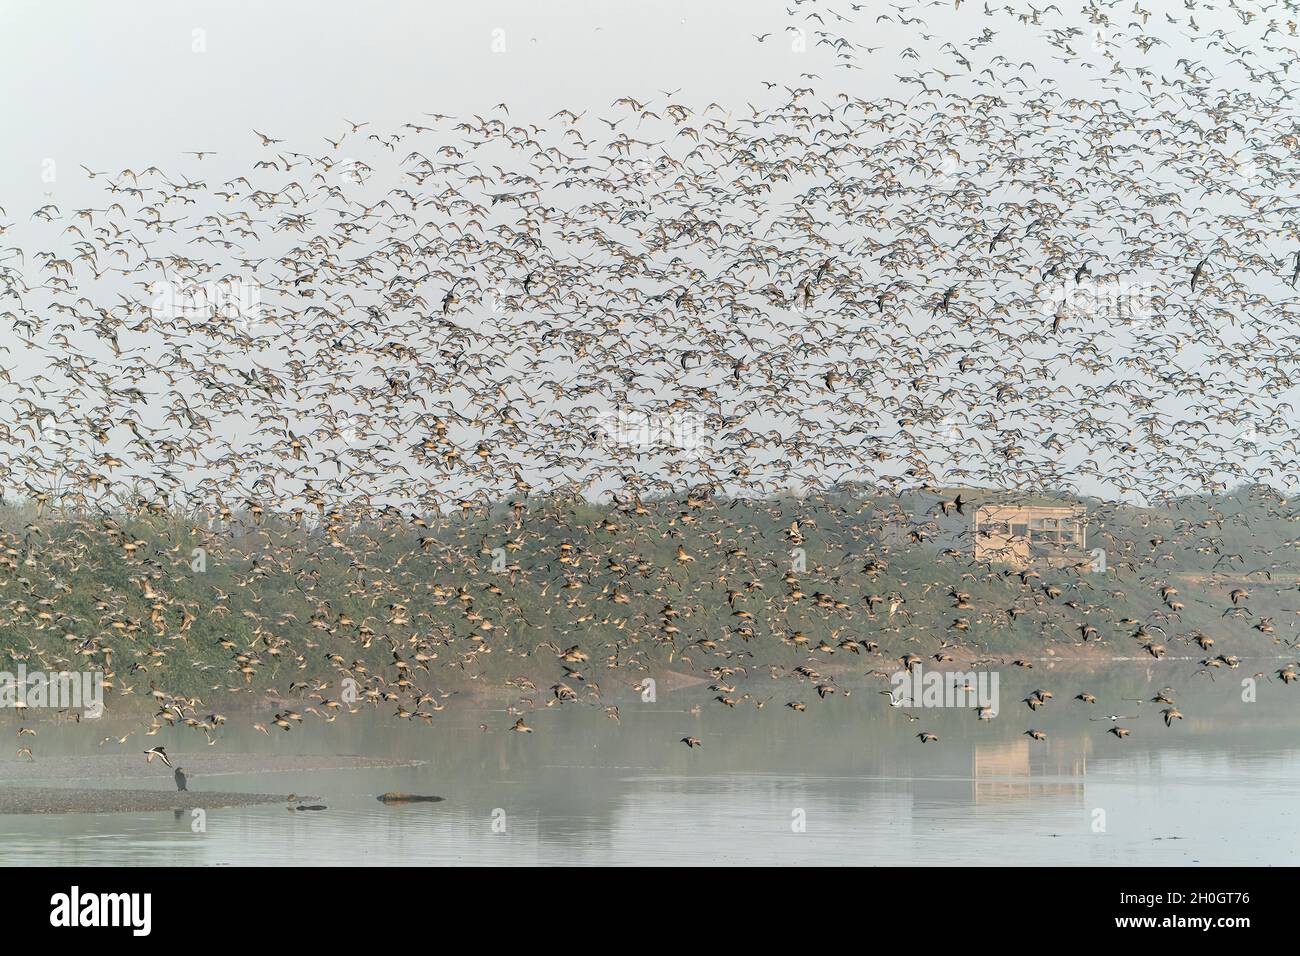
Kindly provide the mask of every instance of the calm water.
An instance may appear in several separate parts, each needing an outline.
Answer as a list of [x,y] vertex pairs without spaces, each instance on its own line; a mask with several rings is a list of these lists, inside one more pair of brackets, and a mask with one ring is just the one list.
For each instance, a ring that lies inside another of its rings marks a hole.
[[[1300,689],[1260,679],[1257,703],[1243,703],[1241,681],[1265,662],[1221,672],[1215,681],[1191,677],[1192,664],[1127,664],[1104,673],[1047,667],[1002,676],[1000,716],[982,723],[968,710],[916,710],[917,723],[887,706],[875,682],[820,702],[809,685],[751,683],[756,696],[774,695],[762,711],[747,702],[730,711],[701,690],[663,694],[651,705],[626,690],[620,699],[621,725],[596,708],[571,703],[530,713],[531,736],[509,732],[513,717],[457,696],[431,726],[370,714],[265,737],[249,729],[253,718],[233,715],[218,748],[228,752],[362,754],[426,760],[420,767],[193,776],[190,789],[315,794],[327,811],[289,813],[281,805],[209,811],[203,834],[170,813],[0,816],[0,864],[318,865],[451,864],[1293,864],[1300,860]],[[115,726],[107,717],[93,724],[41,726],[36,754],[105,752],[96,745]],[[121,749],[134,752],[157,742],[201,765],[202,736],[168,729],[141,746],[138,733]],[[1157,704],[1125,702],[1172,685],[1185,720],[1166,730]],[[440,794],[444,803],[387,807],[373,798],[389,789]],[[76,781],[85,786],[173,788],[169,773],[154,766],[142,780]],[[1121,742],[1088,716],[1127,713],[1133,736]],[[1019,701],[1036,686],[1053,690],[1055,700],[1035,714]],[[1070,700],[1080,689],[1099,694],[1096,706]],[[914,734],[923,729],[939,734],[939,743],[919,744]],[[1022,735],[1031,726],[1051,735],[1043,744]],[[803,715],[781,705],[796,697],[809,703]],[[680,737],[701,737],[702,749],[687,749]]]

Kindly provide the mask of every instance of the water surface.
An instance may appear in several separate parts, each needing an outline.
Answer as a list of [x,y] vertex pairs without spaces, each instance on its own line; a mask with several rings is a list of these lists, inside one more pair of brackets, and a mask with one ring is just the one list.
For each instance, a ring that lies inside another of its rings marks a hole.
[[[191,789],[313,795],[329,809],[294,813],[279,805],[210,810],[197,834],[189,816],[169,812],[0,816],[0,864],[114,865],[797,864],[1295,864],[1300,857],[1300,762],[1297,758],[1300,690],[1260,678],[1257,702],[1242,702],[1242,681],[1263,662],[1205,679],[1185,664],[1147,665],[1125,662],[1103,673],[1060,667],[1002,674],[1001,711],[994,721],[978,721],[970,710],[914,709],[915,722],[879,695],[882,683],[865,681],[822,702],[808,685],[806,714],[785,707],[791,683],[745,685],[766,706],[723,707],[702,690],[675,691],[647,704],[629,689],[615,696],[621,720],[582,703],[538,708],[526,716],[533,734],[514,734],[503,706],[454,695],[432,723],[401,721],[378,710],[263,737],[247,715],[233,715],[213,752],[359,754],[426,761],[420,766],[208,775],[191,770]],[[109,716],[97,722],[39,726],[35,755],[129,751],[164,742],[180,764],[198,767],[208,754],[201,735],[177,729],[97,746],[117,725]],[[58,780],[59,785],[172,788],[171,773],[139,757],[141,780]],[[1185,719],[1167,730],[1150,696],[1171,684]],[[384,806],[374,796],[392,790],[441,794],[443,803]],[[1133,734],[1122,741],[1105,732],[1111,724],[1087,718],[1115,711]],[[1035,713],[1019,701],[1035,688],[1052,689],[1055,699]],[[1099,694],[1096,706],[1071,700],[1080,689]],[[914,735],[923,729],[940,735],[937,743],[921,744]],[[1046,743],[1023,735],[1031,727],[1048,732]],[[698,750],[679,742],[685,735],[702,739]]]

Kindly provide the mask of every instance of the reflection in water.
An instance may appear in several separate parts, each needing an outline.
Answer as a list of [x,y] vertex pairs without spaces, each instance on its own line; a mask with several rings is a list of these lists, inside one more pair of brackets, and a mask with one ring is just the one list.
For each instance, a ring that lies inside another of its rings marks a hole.
[[[215,752],[360,754],[424,760],[419,767],[208,775],[190,737],[165,731],[155,739],[183,757],[192,790],[239,790],[316,795],[330,809],[319,813],[288,812],[282,805],[208,811],[205,832],[193,833],[190,818],[167,813],[0,817],[0,862],[11,864],[378,864],[1007,863],[1293,863],[1300,830],[1295,811],[1300,782],[1292,691],[1266,683],[1256,703],[1244,704],[1230,681],[1188,686],[1177,700],[1190,719],[1166,730],[1154,705],[1142,704],[1126,741],[1105,734],[1109,723],[1088,720],[1116,700],[1148,697],[1180,675],[1157,668],[1145,678],[1121,668],[1108,684],[1093,671],[1086,680],[1102,697],[1095,708],[1069,699],[1081,677],[1064,668],[1034,677],[1032,686],[1055,686],[1057,699],[1036,713],[1009,708],[993,721],[980,721],[968,710],[913,711],[917,720],[881,704],[874,684],[801,714],[775,707],[744,712],[706,704],[696,717],[690,693],[663,694],[655,705],[621,700],[622,723],[610,722],[599,709],[570,705],[533,714],[534,735],[509,733],[510,718],[492,705],[458,698],[432,727],[390,720],[372,712],[267,738],[253,731],[248,720],[233,717]],[[94,724],[41,726],[41,755],[105,753],[97,745],[114,726],[108,717]],[[171,777],[140,759],[139,779],[84,781],[89,786],[171,788]],[[374,798],[387,790],[440,794],[444,803],[386,807]],[[917,729],[935,732],[939,742],[920,745]],[[680,745],[686,733],[704,741],[698,750]],[[1044,742],[1023,735],[1030,726],[1048,733]],[[22,782],[67,785],[70,780]]]
[[1078,749],[1071,749],[1068,745],[1051,746],[1023,737],[1015,742],[995,744],[976,743],[972,749],[973,783],[973,801],[980,802],[1022,799],[1032,797],[1040,801],[1056,798],[1082,801],[1084,789],[1082,779],[1087,771],[1087,754],[1091,746],[1091,738],[1081,737],[1068,742],[1079,744]]

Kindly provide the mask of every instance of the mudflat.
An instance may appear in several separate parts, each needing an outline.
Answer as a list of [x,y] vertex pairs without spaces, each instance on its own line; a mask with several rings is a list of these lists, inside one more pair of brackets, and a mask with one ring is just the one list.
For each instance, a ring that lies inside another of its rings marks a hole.
[[[417,766],[424,761],[359,755],[267,754],[177,751],[168,753],[173,765],[183,767],[193,788],[202,778],[223,775],[385,768]],[[0,774],[7,782],[66,780],[79,783],[112,779],[156,779],[170,782],[172,772],[158,762],[147,764],[139,752],[56,756],[38,756],[35,761],[17,760],[6,761]]]

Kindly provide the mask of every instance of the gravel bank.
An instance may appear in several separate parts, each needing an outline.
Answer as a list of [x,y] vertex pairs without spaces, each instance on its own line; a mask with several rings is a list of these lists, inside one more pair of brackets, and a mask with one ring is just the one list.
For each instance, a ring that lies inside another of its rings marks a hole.
[[[40,787],[0,787],[0,814],[108,813],[113,812],[181,811],[200,808],[204,810],[286,802],[287,795],[221,792],[173,792],[149,790],[51,788]],[[315,798],[295,798],[295,805],[303,800],[314,801]]]

